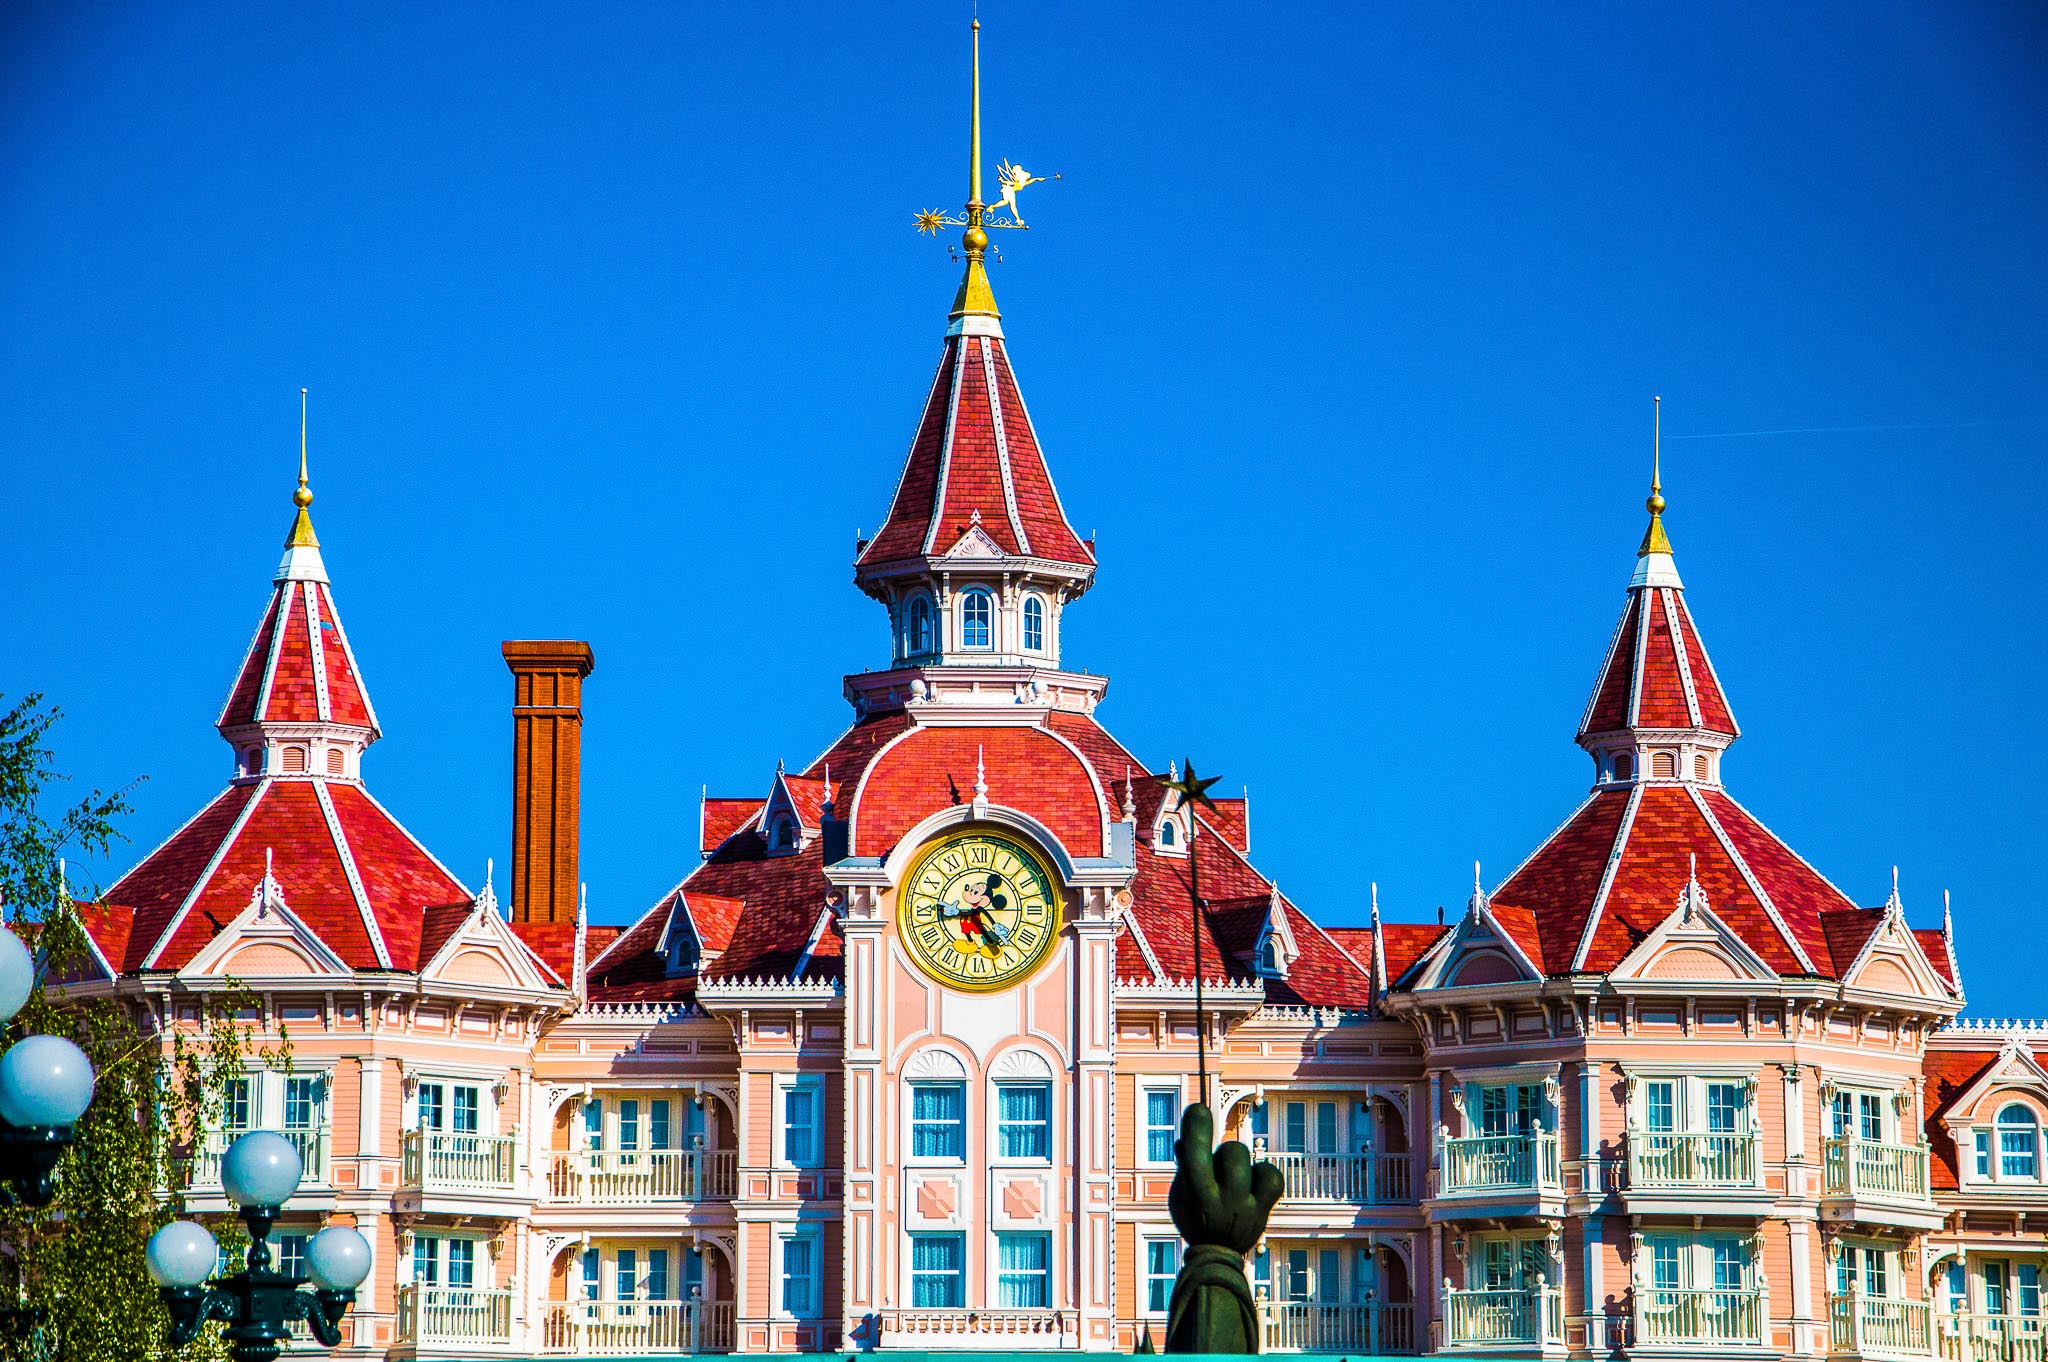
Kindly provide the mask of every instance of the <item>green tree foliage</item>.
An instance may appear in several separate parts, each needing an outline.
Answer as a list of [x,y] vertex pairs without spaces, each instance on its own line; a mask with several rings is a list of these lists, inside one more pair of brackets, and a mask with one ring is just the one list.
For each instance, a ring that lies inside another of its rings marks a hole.
[[[173,992],[170,1004],[191,1018],[169,1027],[142,997],[119,997],[105,979],[58,865],[60,856],[105,856],[122,837],[116,822],[130,810],[124,792],[99,792],[54,809],[51,787],[63,783],[45,740],[61,713],[31,693],[0,713],[0,885],[15,930],[31,943],[42,968],[36,989],[7,1030],[6,1043],[34,1033],[65,1036],[84,1049],[97,1075],[94,1098],[59,1169],[57,1197],[49,1207],[0,1206],[0,1302],[13,1307],[0,1355],[57,1362],[132,1362],[164,1355],[168,1318],[143,1266],[146,1241],[156,1228],[181,1214],[191,1154],[222,1106],[229,1087],[252,1064],[289,1068],[289,1045],[252,1051],[249,1025],[258,1001],[234,985],[200,994]],[[184,1356],[194,1362],[226,1356],[214,1326]],[[224,1219],[209,1226],[231,1256],[245,1242],[234,1222]]]

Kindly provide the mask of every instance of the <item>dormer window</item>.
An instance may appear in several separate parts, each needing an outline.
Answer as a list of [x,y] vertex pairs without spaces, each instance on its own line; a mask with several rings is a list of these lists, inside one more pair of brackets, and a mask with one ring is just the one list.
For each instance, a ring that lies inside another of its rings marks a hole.
[[342,776],[345,772],[345,756],[341,748],[336,747],[327,749],[326,760],[326,771],[329,776]]
[[1614,778],[1619,781],[1626,781],[1632,779],[1634,775],[1635,764],[1632,756],[1625,754],[1615,756],[1613,764]]
[[1678,773],[1677,755],[1666,750],[1652,754],[1652,769],[1653,777],[1663,779],[1676,778]]
[[301,747],[288,747],[283,750],[282,769],[287,773],[304,773],[307,769],[307,751]]
[[2038,1177],[2040,1133],[2034,1113],[2022,1103],[2010,1103],[2000,1110],[1997,1116],[2000,1179],[2032,1180]]
[[1023,608],[1023,646],[1026,651],[1041,653],[1044,649],[1044,607],[1040,598],[1034,595],[1026,597]]
[[992,645],[992,600],[988,591],[976,588],[964,593],[961,600],[961,647],[968,650],[989,650]]
[[1709,756],[1704,753],[1699,753],[1694,755],[1694,777],[1696,781],[1706,782],[1711,780],[1711,762]]
[[1162,848],[1172,848],[1176,846],[1177,838],[1177,830],[1175,824],[1170,820],[1160,824],[1159,835],[1159,843]]
[[779,817],[770,824],[768,842],[770,851],[783,852],[792,850],[796,847],[797,831],[795,823],[787,817]]
[[920,596],[912,601],[909,609],[907,633],[909,655],[921,655],[933,652],[933,630],[934,620],[932,603],[928,597]]

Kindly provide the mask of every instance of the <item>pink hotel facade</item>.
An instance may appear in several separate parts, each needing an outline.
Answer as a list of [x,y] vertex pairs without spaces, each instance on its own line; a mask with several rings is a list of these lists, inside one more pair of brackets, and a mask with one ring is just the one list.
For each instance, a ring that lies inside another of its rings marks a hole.
[[[1554,835],[1448,924],[1320,925],[1254,867],[1243,800],[1192,826],[1162,798],[1162,775],[1101,726],[1105,679],[1063,666],[1060,621],[1093,584],[1096,562],[1055,495],[976,250],[884,528],[859,546],[855,580],[888,614],[890,665],[843,680],[853,719],[825,754],[741,797],[707,800],[673,888],[627,929],[588,926],[575,904],[584,644],[507,643],[515,684],[515,849],[509,906],[451,873],[371,796],[366,750],[380,734],[301,490],[283,563],[218,723],[235,763],[224,792],[95,902],[79,904],[100,958],[78,989],[119,992],[167,1028],[191,1024],[194,997],[234,977],[261,997],[260,1029],[292,1036],[293,1070],[253,1075],[190,1166],[192,1204],[219,1212],[218,1152],[241,1128],[283,1128],[307,1153],[307,1182],[279,1231],[354,1222],[378,1255],[340,1355],[467,1358],[875,1349],[1125,1350],[1162,1332],[1177,1243],[1165,1208],[1174,1125],[1194,1098],[1196,932],[1206,966],[1214,1104],[1227,1128],[1283,1168],[1286,1192],[1251,1263],[1268,1350],[1546,1357],[2039,1358],[2048,1224],[2048,1029],[1967,1023],[1949,928],[1912,927],[1898,898],[1860,906],[1772,835],[1732,794],[1734,717],[1692,617],[1655,497],[1614,637],[1577,730],[1593,779]],[[1204,908],[1191,911],[1190,855],[1199,861]]]

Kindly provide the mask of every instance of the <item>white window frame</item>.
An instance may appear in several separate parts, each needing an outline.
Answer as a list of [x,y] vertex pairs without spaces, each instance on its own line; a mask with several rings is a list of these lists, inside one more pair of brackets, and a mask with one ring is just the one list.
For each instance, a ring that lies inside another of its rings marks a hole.
[[[1019,610],[1019,639],[1020,651],[1043,655],[1049,651],[1047,644],[1049,636],[1050,620],[1050,609],[1044,597],[1034,592],[1024,594]],[[1030,638],[1031,612],[1035,606],[1038,616],[1038,641],[1034,644]]]
[[[775,1166],[786,1169],[812,1169],[826,1166],[824,1140],[826,1123],[824,1117],[824,1085],[821,1077],[816,1075],[792,1075],[777,1078],[774,1088],[773,1134],[773,1153]],[[813,1156],[810,1160],[801,1162],[791,1157],[788,1140],[787,1095],[798,1090],[809,1092],[811,1098]]]
[[[1149,1168],[1174,1166],[1172,1146],[1178,1135],[1178,1125],[1185,1106],[1184,1085],[1177,1080],[1169,1082],[1141,1082],[1139,1086],[1138,1123],[1138,1163]],[[1169,1133],[1168,1154],[1162,1160],[1151,1155],[1151,1136],[1157,1128],[1152,1124],[1150,1110],[1153,1093],[1169,1095],[1173,1114],[1167,1129]]]
[[[1655,1133],[1650,1124],[1650,1091],[1653,1084],[1669,1083],[1674,1085],[1674,1127],[1670,1133],[1755,1135],[1759,1133],[1761,1084],[1755,1070],[1740,1067],[1724,1068],[1707,1065],[1678,1070],[1666,1068],[1626,1069],[1626,1076],[1634,1082],[1628,1117],[1630,1128],[1647,1133]],[[1734,1130],[1709,1133],[1710,1099],[1713,1087],[1726,1085],[1741,1089]]]
[[[1548,1286],[1560,1285],[1558,1265],[1551,1255],[1546,1234],[1535,1231],[1509,1231],[1468,1235],[1464,1264],[1466,1290],[1526,1290],[1536,1286],[1535,1276],[1540,1275]],[[1486,1287],[1486,1252],[1488,1244],[1510,1244],[1509,1258],[1522,1278],[1504,1287]]]
[[[1055,1104],[1056,1087],[1049,1078],[1008,1078],[996,1080],[992,1085],[991,1100],[991,1162],[1007,1166],[1045,1166],[1052,1162],[1055,1139]],[[1004,1152],[1004,1128],[1011,1125],[1027,1125],[1035,1123],[1006,1121],[1003,1112],[1003,1101],[1005,1089],[1036,1089],[1044,1095],[1045,1119],[1039,1125],[1043,1128],[1045,1153],[1041,1155],[1014,1155]]]
[[[822,1248],[823,1238],[817,1225],[801,1224],[783,1228],[775,1235],[774,1276],[771,1286],[774,1318],[784,1320],[814,1320],[822,1317]],[[803,1241],[809,1245],[810,1271],[804,1278],[810,1299],[808,1312],[802,1314],[787,1307],[789,1277],[787,1259],[787,1248],[792,1241]]]
[[[940,617],[936,603],[929,593],[919,591],[905,603],[903,629],[903,648],[905,657],[925,657],[940,651]],[[921,646],[917,637],[917,616],[920,604],[924,610],[925,637]]]
[[[960,650],[964,652],[997,652],[998,612],[996,595],[988,587],[976,585],[964,588],[959,592],[957,600],[957,634]],[[977,595],[986,605],[987,641],[979,644],[969,643],[969,604]]]
[[[970,1084],[965,1078],[944,1077],[905,1080],[904,1087],[909,1100],[904,1103],[904,1161],[906,1165],[958,1167],[967,1163],[972,1121]],[[920,1154],[916,1152],[916,1138],[919,1121],[916,1115],[917,1094],[921,1089],[951,1089],[958,1094],[960,1110],[957,1125],[957,1154]]]
[[[987,1297],[996,1309],[1054,1309],[1053,1284],[1054,1280],[1053,1237],[1049,1230],[1038,1229],[994,1231],[989,1239],[990,1289]],[[1032,1275],[1019,1270],[1005,1269],[1003,1260],[1005,1240],[1033,1239],[1044,1245],[1044,1267],[1037,1275],[1043,1279],[1044,1304],[1035,1306],[1009,1304],[1005,1298],[1005,1277]]]
[[[1174,1234],[1142,1233],[1140,1238],[1139,1289],[1137,1312],[1140,1317],[1152,1319],[1164,1318],[1169,1312],[1172,1283],[1180,1268],[1182,1259],[1180,1239]],[[1152,1266],[1153,1250],[1156,1245],[1165,1245],[1169,1250],[1173,1273],[1163,1276],[1154,1272]],[[1152,1306],[1153,1284],[1157,1281],[1165,1281],[1167,1285],[1164,1294],[1167,1303],[1157,1308]]]
[[[968,1287],[970,1267],[968,1249],[968,1235],[961,1230],[935,1229],[910,1231],[905,1235],[904,1278],[904,1299],[912,1310],[964,1309],[968,1307],[969,1297]],[[945,1240],[957,1244],[959,1251],[959,1268],[952,1275],[956,1278],[959,1300],[954,1306],[929,1306],[916,1304],[916,1286],[920,1271],[916,1264],[916,1244],[920,1239]]]

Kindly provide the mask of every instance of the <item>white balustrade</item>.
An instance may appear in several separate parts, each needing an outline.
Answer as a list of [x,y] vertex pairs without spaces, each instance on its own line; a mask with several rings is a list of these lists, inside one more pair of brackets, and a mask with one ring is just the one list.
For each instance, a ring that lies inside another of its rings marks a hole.
[[1828,1193],[1901,1201],[1928,1201],[1928,1145],[1903,1145],[1840,1137],[1828,1139],[1824,1144],[1825,1184]]
[[732,1199],[736,1188],[737,1154],[733,1151],[697,1150],[610,1150],[602,1151],[555,1151],[549,1156],[548,1195],[553,1201],[586,1204],[639,1204],[651,1202],[692,1202]]
[[1933,1317],[1935,1356],[1945,1362],[2048,1362],[2048,1344],[2044,1344],[2043,1316],[2037,1315],[1986,1315],[1936,1312]]
[[733,1302],[693,1300],[596,1301],[549,1302],[542,1323],[541,1352],[580,1355],[728,1352],[734,1347],[735,1309]]
[[1563,1344],[1564,1338],[1562,1293],[1557,1287],[1541,1286],[1522,1289],[1445,1289],[1444,1335],[1447,1346]]
[[1345,1303],[1259,1301],[1262,1351],[1397,1354],[1415,1353],[1414,1306],[1406,1303]]
[[1931,1303],[1851,1293],[1829,1297],[1829,1312],[1834,1349],[1840,1351],[1920,1358],[1932,1355]]
[[1716,1132],[1657,1132],[1631,1131],[1627,1138],[1630,1189],[1726,1189],[1755,1188],[1758,1184],[1758,1139],[1754,1133]]
[[1283,1174],[1283,1200],[1326,1200],[1370,1204],[1401,1204],[1414,1202],[1411,1156],[1401,1153],[1332,1154],[1274,1151],[1256,1148],[1254,1157],[1275,1164]]
[[494,1136],[426,1130],[406,1131],[403,1144],[403,1169],[405,1185],[430,1190],[508,1190],[513,1187],[517,1168],[517,1134]]
[[[250,1132],[247,1127],[206,1133],[194,1151],[190,1165],[190,1184],[192,1188],[209,1190],[220,1188],[220,1163],[227,1149],[237,1139]],[[298,1128],[279,1131],[299,1152],[303,1165],[301,1187],[321,1187],[327,1185],[329,1164],[328,1152],[329,1132],[324,1128]]]
[[1540,1132],[1524,1135],[1488,1135],[1441,1138],[1441,1189],[1444,1194],[1528,1191],[1562,1185],[1557,1136]]
[[1761,1345],[1765,1340],[1765,1304],[1761,1291],[1755,1288],[1734,1290],[1638,1288],[1639,1308],[1636,1336],[1643,1345]]
[[401,1287],[398,1296],[400,1337],[415,1343],[478,1344],[508,1344],[511,1340],[513,1291],[449,1286],[412,1286]]

